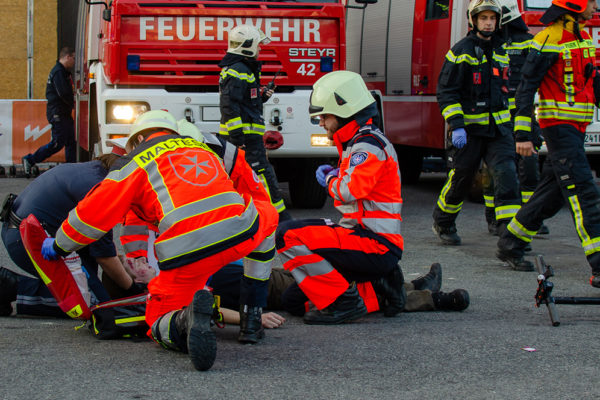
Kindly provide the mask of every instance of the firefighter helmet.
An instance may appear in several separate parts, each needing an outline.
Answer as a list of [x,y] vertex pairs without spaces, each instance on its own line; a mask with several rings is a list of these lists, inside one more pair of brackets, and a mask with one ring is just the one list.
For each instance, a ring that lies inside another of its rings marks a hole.
[[511,21],[515,20],[521,16],[521,12],[520,12],[517,0],[498,0],[501,7],[502,15],[500,25],[504,25]]
[[196,126],[196,125],[190,122],[185,119],[182,119],[178,121],[177,120],[178,132],[181,136],[187,136],[191,137],[197,141],[204,142],[204,137],[200,131]]
[[324,114],[330,114],[342,118],[347,118],[355,114],[371,104],[375,102],[375,100],[366,86],[365,82],[359,74],[349,71],[334,71],[325,75],[315,82],[310,98],[309,114],[313,117]]
[[582,13],[587,8],[588,0],[552,0],[552,5],[554,5],[568,10],[577,13]]
[[469,26],[475,30],[477,29],[476,16],[480,13],[484,11],[491,11],[495,12],[498,16],[497,21],[498,21],[498,25],[496,28],[498,30],[499,23],[502,18],[502,9],[500,5],[497,0],[471,0],[468,7],[467,15]]
[[255,57],[258,53],[258,46],[261,44],[268,44],[270,40],[263,31],[252,25],[238,25],[229,32],[228,39],[228,53],[236,54],[248,57]]
[[129,150],[135,147],[134,142],[134,137],[137,137],[139,133],[147,129],[162,128],[172,131],[174,133],[178,133],[177,122],[173,115],[166,111],[162,110],[152,110],[139,115],[131,126],[129,138],[127,142],[128,150]]

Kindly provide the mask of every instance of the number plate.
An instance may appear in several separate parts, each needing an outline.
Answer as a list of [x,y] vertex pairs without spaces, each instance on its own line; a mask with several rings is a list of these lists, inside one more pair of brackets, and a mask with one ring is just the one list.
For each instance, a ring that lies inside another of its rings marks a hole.
[[600,133],[591,133],[585,135],[585,145],[600,145]]

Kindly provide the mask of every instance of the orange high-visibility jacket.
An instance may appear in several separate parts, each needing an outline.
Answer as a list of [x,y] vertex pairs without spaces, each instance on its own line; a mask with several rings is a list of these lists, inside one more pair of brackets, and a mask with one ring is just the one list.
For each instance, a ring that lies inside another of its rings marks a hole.
[[210,147],[193,139],[163,132],[151,135],[131,153],[124,158],[126,163],[119,169],[113,171],[82,200],[63,223],[56,236],[55,247],[59,253],[68,253],[95,241],[116,224],[122,220],[130,209],[144,221],[158,226],[159,234],[154,245],[161,270],[179,267],[215,254],[245,241],[257,233],[259,228],[259,215],[251,195],[238,193],[223,166],[223,162]]
[[401,212],[402,204],[400,174],[397,156],[392,144],[388,140],[369,120],[366,125],[360,127],[355,120],[345,125],[334,134],[334,141],[341,155],[339,165],[340,169],[338,177],[329,180],[328,189],[334,200],[334,205],[343,215],[339,223],[343,227],[352,228],[358,225],[384,237],[403,250],[403,238],[401,234]]

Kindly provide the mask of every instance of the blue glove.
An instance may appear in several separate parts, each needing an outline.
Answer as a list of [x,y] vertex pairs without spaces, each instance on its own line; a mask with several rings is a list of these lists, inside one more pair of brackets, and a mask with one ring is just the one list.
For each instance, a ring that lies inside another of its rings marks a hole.
[[466,132],[464,128],[458,128],[452,132],[452,143],[455,147],[459,149],[465,146],[467,142],[467,137]]
[[54,260],[58,258],[58,255],[55,250],[53,244],[54,246],[55,239],[53,238],[46,238],[43,242],[41,252],[42,255],[45,260]]
[[334,177],[338,177],[339,173],[339,168],[335,168],[326,175],[325,180],[327,186],[328,184],[330,179]]
[[319,166],[316,171],[316,178],[318,182],[321,186],[325,187],[327,186],[326,179],[327,174],[333,170],[333,166],[332,166],[328,164],[324,164],[324,165]]

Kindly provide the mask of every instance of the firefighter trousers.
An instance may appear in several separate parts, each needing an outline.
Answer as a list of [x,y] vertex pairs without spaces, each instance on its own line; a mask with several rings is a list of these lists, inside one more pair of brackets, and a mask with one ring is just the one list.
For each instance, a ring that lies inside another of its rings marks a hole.
[[351,281],[368,282],[387,275],[396,267],[401,256],[401,251],[385,239],[360,227],[352,229],[346,228],[323,219],[290,220],[280,224],[276,236],[276,246],[282,260],[284,269],[290,271],[302,291],[319,310],[328,306],[347,290]]
[[566,204],[571,214],[586,257],[594,272],[600,273],[600,195],[592,174],[584,149],[584,134],[571,125],[564,124],[543,128],[548,152],[542,171],[540,182],[528,203],[524,205],[508,225],[508,229],[503,232],[498,242],[498,246],[503,252],[518,257],[523,256],[525,247],[533,238],[545,219],[552,217]]
[[253,134],[244,134],[245,156],[246,160],[250,166],[255,172],[267,190],[271,199],[273,205],[279,214],[280,213],[285,210],[285,207],[275,172],[272,166],[268,161],[262,137],[261,135]]
[[495,216],[498,222],[508,222],[517,212],[521,204],[515,164],[515,147],[513,138],[509,135],[500,136],[498,130],[495,137],[485,137],[469,135],[465,146],[460,149],[454,149],[448,157],[450,171],[446,182],[442,189],[433,212],[433,218],[436,224],[444,228],[454,227],[456,219],[462,207],[463,201],[470,189],[474,176],[478,172],[482,158],[488,166],[494,183],[494,194]]

